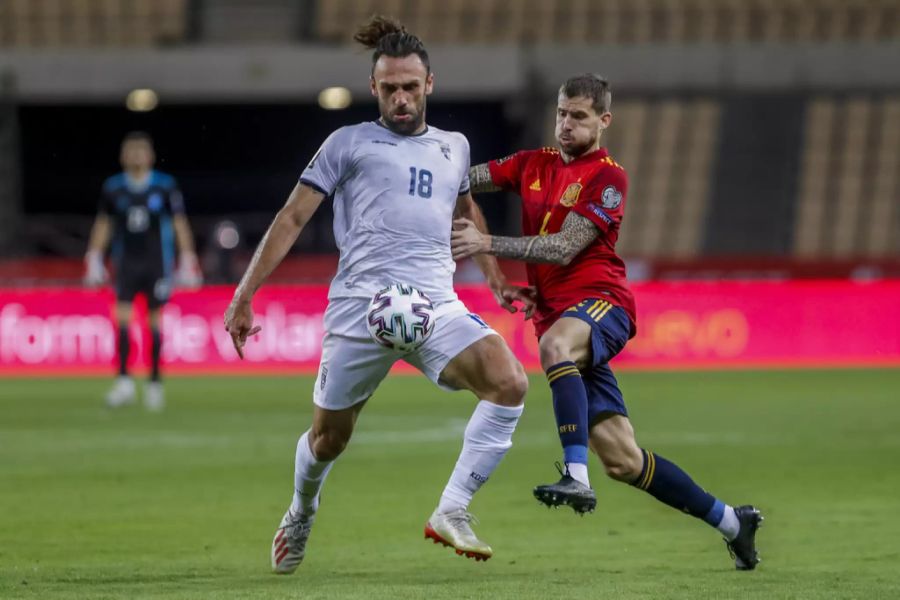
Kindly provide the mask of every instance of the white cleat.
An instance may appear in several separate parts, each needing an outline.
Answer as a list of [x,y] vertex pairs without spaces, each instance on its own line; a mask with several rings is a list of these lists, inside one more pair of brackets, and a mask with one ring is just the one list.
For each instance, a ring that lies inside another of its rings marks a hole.
[[425,526],[425,538],[454,549],[457,555],[473,558],[477,561],[485,561],[492,557],[492,548],[486,543],[478,539],[471,527],[470,523],[477,522],[474,516],[465,509],[461,508],[456,510],[440,514],[436,509]]
[[136,397],[136,386],[134,380],[128,376],[118,376],[106,396],[106,405],[110,408],[117,408],[134,402]]
[[306,545],[315,519],[315,515],[306,515],[301,513],[293,514],[289,508],[280,523],[273,540],[271,552],[271,565],[275,574],[292,574],[298,567],[304,558]]
[[146,409],[153,412],[161,412],[165,407],[165,397],[162,383],[158,381],[151,381],[146,384],[144,391],[144,404]]

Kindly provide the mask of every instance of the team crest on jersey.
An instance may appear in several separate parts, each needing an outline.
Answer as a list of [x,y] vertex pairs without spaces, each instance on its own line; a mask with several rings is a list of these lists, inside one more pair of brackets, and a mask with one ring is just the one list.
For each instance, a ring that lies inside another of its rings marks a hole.
[[160,211],[162,207],[163,203],[162,196],[158,193],[153,193],[149,198],[147,204],[148,210],[155,213]]
[[603,208],[610,209],[615,209],[619,207],[622,201],[622,193],[617,190],[614,186],[608,185],[603,190],[601,194],[601,201]]
[[576,204],[581,191],[583,187],[581,183],[572,183],[565,190],[560,199],[560,204],[566,207],[570,207]]
[[443,155],[447,160],[451,160],[451,148],[449,144],[440,141],[439,146],[441,151]]

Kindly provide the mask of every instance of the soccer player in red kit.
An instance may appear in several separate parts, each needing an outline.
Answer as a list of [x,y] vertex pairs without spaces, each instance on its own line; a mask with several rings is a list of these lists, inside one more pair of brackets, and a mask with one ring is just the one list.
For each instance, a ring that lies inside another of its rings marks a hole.
[[555,132],[559,147],[524,151],[470,168],[470,184],[474,192],[505,190],[517,192],[523,201],[523,237],[493,236],[479,232],[473,223],[463,219],[455,221],[451,242],[455,259],[482,253],[527,261],[528,279],[534,290],[533,322],[539,339],[540,360],[550,385],[565,465],[558,483],[536,486],[533,494],[547,506],[569,505],[579,514],[594,510],[597,498],[588,480],[587,461],[589,445],[601,460],[608,476],[643,490],[668,505],[706,521],[721,532],[739,570],[751,570],[759,563],[754,536],[763,516],[751,505],[733,508],[706,492],[675,464],[637,445],[621,392],[608,363],[636,332],[635,302],[626,282],[625,265],[614,250],[625,208],[628,183],[626,172],[599,143],[602,132],[611,124],[611,94],[607,80],[590,74],[570,78],[559,90]]

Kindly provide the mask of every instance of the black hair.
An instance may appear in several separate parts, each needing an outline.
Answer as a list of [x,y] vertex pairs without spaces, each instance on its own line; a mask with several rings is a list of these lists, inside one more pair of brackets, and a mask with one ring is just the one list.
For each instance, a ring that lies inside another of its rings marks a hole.
[[155,144],[152,137],[148,132],[136,130],[128,132],[123,138],[122,141],[122,145],[128,142],[135,141],[143,141],[148,143],[151,147]]
[[359,27],[353,39],[368,49],[374,50],[372,62],[374,71],[374,65],[381,56],[396,57],[400,58],[415,54],[420,58],[426,69],[426,73],[431,73],[429,57],[422,41],[416,36],[406,31],[406,29],[400,22],[393,18],[377,14],[372,16],[368,22]]
[[574,76],[570,78],[560,87],[559,92],[569,98],[584,97],[592,99],[592,107],[598,115],[604,114],[610,110],[611,104],[611,91],[609,83],[605,78],[591,73]]

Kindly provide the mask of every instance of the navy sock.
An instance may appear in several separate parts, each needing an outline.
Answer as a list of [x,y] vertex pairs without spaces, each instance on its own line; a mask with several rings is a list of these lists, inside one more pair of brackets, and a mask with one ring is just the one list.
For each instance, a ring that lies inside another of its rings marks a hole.
[[161,345],[161,335],[159,330],[155,328],[151,328],[152,348],[151,350],[152,354],[152,360],[151,381],[160,381],[160,367]]
[[119,369],[119,376],[127,376],[127,366],[130,350],[130,339],[128,327],[127,325],[119,325],[118,334],[118,347]]
[[564,361],[550,367],[546,372],[552,393],[554,411],[558,427],[559,437],[564,450],[564,462],[587,464],[588,451],[587,404],[587,395],[582,378],[574,362]]
[[721,521],[725,505],[700,487],[681,468],[662,457],[642,448],[644,463],[640,476],[631,484],[646,491],[660,501],[670,506],[716,526]]

